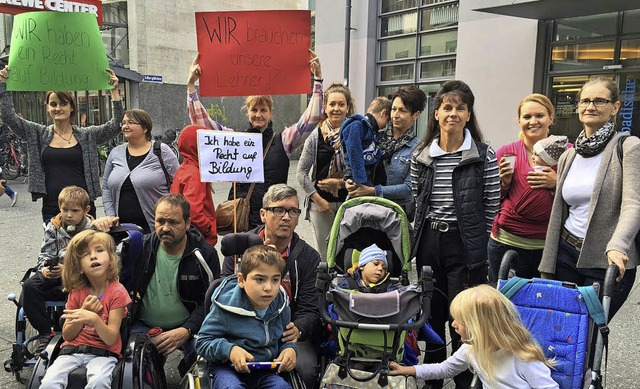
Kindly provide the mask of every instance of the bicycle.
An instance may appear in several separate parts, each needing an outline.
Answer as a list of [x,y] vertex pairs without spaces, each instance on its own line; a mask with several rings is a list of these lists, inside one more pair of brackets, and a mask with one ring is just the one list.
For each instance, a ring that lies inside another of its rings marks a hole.
[[28,175],[27,160],[28,162],[26,143],[13,135],[8,135],[8,142],[5,142],[0,153],[3,159],[2,164],[2,170],[6,179],[9,180],[13,180],[17,178],[22,174],[26,176]]

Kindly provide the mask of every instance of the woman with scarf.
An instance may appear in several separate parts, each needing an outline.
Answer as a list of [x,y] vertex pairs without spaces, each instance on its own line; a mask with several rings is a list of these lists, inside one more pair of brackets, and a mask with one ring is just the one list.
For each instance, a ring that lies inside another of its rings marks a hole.
[[[271,185],[281,183],[286,184],[290,165],[290,155],[303,143],[305,139],[316,127],[322,115],[322,75],[320,61],[313,51],[309,50],[311,56],[310,67],[314,80],[312,95],[307,107],[297,123],[279,132],[274,131],[271,119],[273,114],[273,101],[270,95],[256,95],[247,97],[243,108],[247,113],[250,127],[245,132],[262,134],[262,143],[267,153],[263,160],[264,174],[264,183],[256,183],[250,199],[249,230],[261,224],[260,212],[264,194]],[[187,87],[187,99],[188,111],[192,124],[211,130],[230,131],[234,130],[224,126],[211,118],[199,99],[195,84],[199,78],[202,71],[198,63],[198,54],[190,68]],[[236,187],[236,197],[246,197],[252,184],[247,183],[238,183]],[[232,186],[227,199],[232,200],[234,196]]]
[[609,265],[616,265],[619,271],[609,313],[610,320],[620,308],[628,296],[635,280],[639,256],[635,242],[640,226],[640,142],[637,137],[615,132],[613,120],[621,107],[618,99],[619,89],[613,81],[605,78],[597,78],[587,82],[578,93],[578,116],[584,127],[573,147],[563,154],[558,163],[558,182],[539,270],[544,278],[553,278],[582,285],[590,285],[596,282],[603,283],[606,269]]
[[323,117],[317,129],[306,141],[297,167],[297,178],[306,193],[307,219],[311,221],[314,229],[318,251],[321,255],[322,260],[326,262],[327,248],[327,241],[337,209],[345,201],[347,194],[343,178],[345,165],[342,148],[340,142],[340,128],[345,119],[355,113],[353,99],[349,88],[339,83],[334,83],[324,92],[324,110]]
[[[534,146],[539,140],[547,138],[554,120],[555,110],[551,101],[543,94],[532,94],[525,97],[519,104],[517,121],[520,128],[519,140],[501,147],[496,152],[499,165],[500,182],[502,198],[500,210],[495,217],[487,248],[489,264],[489,277],[491,282],[496,282],[502,258],[507,250],[515,250],[518,254],[518,260],[512,264],[517,276],[524,278],[540,277],[538,269],[545,241],[545,237],[554,197],[553,192],[556,186],[557,176],[554,168],[546,167],[541,171],[534,171]],[[513,156],[513,164],[506,158],[509,154]]]
[[380,147],[383,151],[382,159],[386,180],[384,185],[379,184],[372,187],[364,185],[359,185],[349,179],[346,184],[346,188],[350,197],[369,196],[383,197],[392,200],[403,207],[409,219],[412,220],[415,209],[415,204],[411,190],[410,164],[412,152],[419,142],[414,127],[414,123],[425,108],[427,98],[424,92],[415,86],[404,86],[399,88],[392,98],[391,121],[393,126],[386,131],[381,140]]

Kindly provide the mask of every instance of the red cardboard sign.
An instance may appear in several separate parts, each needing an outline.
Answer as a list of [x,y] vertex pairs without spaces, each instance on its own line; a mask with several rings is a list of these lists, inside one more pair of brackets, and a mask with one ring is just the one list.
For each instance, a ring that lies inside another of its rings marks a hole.
[[308,93],[310,86],[309,56],[310,40],[310,11],[248,11],[196,13],[196,27],[198,43],[199,61],[202,72],[200,79],[200,95],[205,96],[234,96]]

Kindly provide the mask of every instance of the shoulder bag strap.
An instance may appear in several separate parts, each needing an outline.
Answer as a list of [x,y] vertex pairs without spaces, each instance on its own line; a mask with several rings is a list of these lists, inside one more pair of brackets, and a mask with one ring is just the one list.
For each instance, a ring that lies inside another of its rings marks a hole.
[[[274,133],[268,143],[264,151],[263,156],[263,160],[265,159],[269,151],[273,140],[275,136],[275,133]],[[248,200],[250,199],[255,186],[255,182],[251,184],[249,189],[245,198]]]
[[166,181],[169,188],[170,189],[172,185],[172,179],[168,173],[168,172],[164,163],[161,150],[161,145],[162,143],[160,141],[156,140],[153,144],[153,150],[154,154],[158,157],[162,169],[165,176]]

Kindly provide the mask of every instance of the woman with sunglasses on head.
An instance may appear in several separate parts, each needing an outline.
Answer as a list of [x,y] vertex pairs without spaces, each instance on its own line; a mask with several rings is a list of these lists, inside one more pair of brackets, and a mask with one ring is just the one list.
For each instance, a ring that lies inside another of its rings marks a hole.
[[615,131],[614,119],[622,104],[618,100],[619,88],[611,79],[597,78],[587,82],[578,93],[578,115],[583,127],[572,149],[564,153],[558,161],[558,182],[539,270],[543,277],[572,282],[581,285],[590,285],[596,282],[603,283],[606,270],[609,265],[617,265],[619,272],[608,317],[613,317],[627,298],[634,283],[639,259],[638,248],[634,242],[640,228],[640,142],[634,135],[620,142],[619,138],[627,135]]
[[176,156],[166,144],[160,143],[160,155],[156,155],[152,149],[155,142],[160,142],[151,140],[152,126],[152,119],[145,111],[138,109],[125,111],[123,120],[121,124],[122,132],[127,142],[114,148],[110,153],[106,162],[102,183],[104,211],[107,216],[118,217],[120,223],[131,223],[139,225],[148,234],[154,226],[154,211],[156,203],[162,196],[169,194],[171,185],[164,171],[172,178],[178,168],[179,164]]
[[95,217],[96,213],[94,201],[101,193],[97,146],[110,140],[118,133],[123,114],[123,108],[118,89],[118,78],[111,69],[104,69],[109,75],[109,83],[114,87],[111,91],[111,98],[113,102],[113,118],[105,124],[80,128],[76,125],[77,107],[72,92],[50,91],[45,94],[45,104],[47,115],[54,123],[50,125],[44,125],[26,120],[15,113],[11,94],[6,89],[6,82],[10,74],[9,67],[0,70],[0,119],[19,137],[27,143],[29,182],[28,189],[32,196],[33,201],[43,197],[42,212],[43,222],[48,222],[51,218],[59,213],[58,196],[61,190],[65,187],[73,185],[81,187],[89,193],[91,201],[91,215]]

